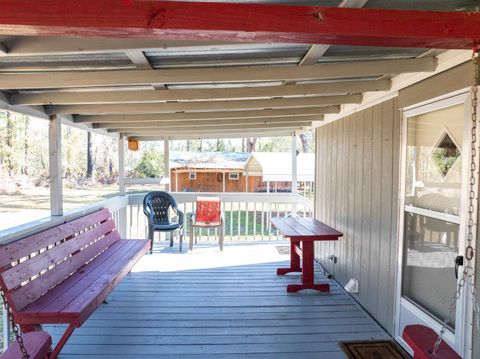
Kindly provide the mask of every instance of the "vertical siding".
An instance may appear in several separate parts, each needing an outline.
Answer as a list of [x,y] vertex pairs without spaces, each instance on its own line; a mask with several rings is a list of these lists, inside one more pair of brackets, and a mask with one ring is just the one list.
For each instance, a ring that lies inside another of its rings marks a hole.
[[[336,243],[331,242],[319,243],[316,249],[316,255],[321,264],[343,285],[351,278],[356,278],[359,282],[359,294],[354,296],[360,304],[372,314],[389,332],[393,335],[394,298],[396,267],[399,156],[400,146],[400,114],[398,110],[398,99],[394,98],[319,128],[317,134],[316,216],[344,233],[344,237]],[[339,259],[335,265],[327,258],[333,254]]]

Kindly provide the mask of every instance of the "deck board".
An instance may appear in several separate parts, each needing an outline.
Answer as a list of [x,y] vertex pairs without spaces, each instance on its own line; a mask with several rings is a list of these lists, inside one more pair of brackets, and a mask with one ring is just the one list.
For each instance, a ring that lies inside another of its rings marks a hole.
[[[299,281],[299,275],[276,277],[275,269],[288,263],[288,256],[278,254],[274,244],[229,244],[221,254],[213,243],[209,246],[199,246],[194,252],[179,254],[176,248],[158,247],[155,253],[144,258],[113,292],[108,299],[81,328],[77,329],[62,352],[61,359],[75,359],[83,357],[99,359],[165,358],[169,359],[230,358],[281,359],[316,358],[346,359],[338,344],[339,340],[384,339],[387,335],[340,287],[317,271],[317,280],[331,283],[331,293],[306,292],[295,294],[286,294],[286,285]],[[60,325],[52,325],[44,327],[57,341],[64,327]]]

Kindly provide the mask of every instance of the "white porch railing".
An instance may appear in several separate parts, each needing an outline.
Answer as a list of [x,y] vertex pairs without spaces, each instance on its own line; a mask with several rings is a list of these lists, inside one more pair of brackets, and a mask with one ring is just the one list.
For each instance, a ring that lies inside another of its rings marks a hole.
[[[266,240],[279,239],[279,235],[274,227],[272,228],[270,218],[277,216],[286,216],[294,214],[307,217],[312,216],[313,212],[313,205],[309,200],[299,195],[290,193],[277,193],[273,194],[263,193],[202,193],[181,192],[173,194],[179,207],[185,214],[185,224],[183,228],[184,237],[190,234],[190,228],[189,221],[191,213],[195,211],[195,204],[197,196],[216,196],[221,198],[222,210],[225,222],[225,241],[249,240]],[[147,229],[147,221],[143,211],[142,202],[145,195],[141,194],[136,195],[132,194],[129,198],[129,205],[127,217],[127,238],[145,238]],[[217,234],[215,229],[203,228],[198,236],[202,240],[210,240],[215,238]]]
[[[221,198],[223,215],[225,219],[225,241],[260,240],[280,240],[277,230],[271,226],[271,218],[277,216],[286,216],[294,214],[310,218],[313,214],[313,205],[311,201],[297,194],[287,193],[199,193],[183,192],[181,193],[172,193],[176,199],[180,209],[185,213],[184,235],[188,236],[190,232],[189,217],[195,208],[195,204],[197,196],[217,196]],[[122,238],[146,238],[147,228],[147,223],[142,204],[145,194],[129,194],[108,199],[67,213],[63,216],[50,217],[5,230],[0,231],[0,245],[10,243],[20,239],[104,208],[109,208]],[[10,341],[10,332],[7,318],[3,309],[2,314],[2,342],[4,349]],[[203,229],[198,237],[203,241],[216,239],[217,233],[210,229]]]

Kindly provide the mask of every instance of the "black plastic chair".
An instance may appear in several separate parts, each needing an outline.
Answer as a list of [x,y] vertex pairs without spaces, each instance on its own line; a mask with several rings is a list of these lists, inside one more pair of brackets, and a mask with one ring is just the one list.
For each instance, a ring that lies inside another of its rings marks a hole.
[[[155,231],[164,232],[170,232],[170,246],[173,246],[173,232],[176,230],[180,230],[180,237],[179,250],[182,251],[183,234],[182,230],[184,222],[184,213],[178,208],[175,200],[169,193],[160,191],[155,191],[153,192],[149,192],[145,197],[143,203],[143,210],[148,219],[148,237],[151,241],[151,253],[153,250],[153,240]],[[177,215],[179,221],[171,223],[169,213],[170,207]]]

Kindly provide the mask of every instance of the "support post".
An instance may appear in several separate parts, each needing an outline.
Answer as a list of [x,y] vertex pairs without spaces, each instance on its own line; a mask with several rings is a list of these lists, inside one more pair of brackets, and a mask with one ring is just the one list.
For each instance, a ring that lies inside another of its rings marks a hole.
[[[118,151],[119,181],[118,179],[119,187],[119,194],[122,196],[126,195],[125,174],[125,138],[123,134],[120,134],[118,141]],[[127,237],[127,217],[128,203],[127,206],[120,209],[119,212],[117,227],[123,239]]]
[[225,182],[226,182],[225,176],[226,178],[226,172],[223,172],[222,177],[222,192],[225,193],[226,186]]
[[49,126],[49,165],[50,187],[50,204],[51,216],[63,216],[63,195],[62,172],[62,163],[61,140],[61,117],[58,115],[54,115],[50,117]]
[[267,193],[270,193],[270,181],[267,181]]
[[120,195],[125,195],[126,193],[125,182],[125,139],[123,134],[120,134],[119,138],[118,139],[118,157],[119,177],[118,181],[119,187],[119,191]]
[[[169,147],[169,141],[168,137],[164,137],[164,179],[167,181],[171,180],[170,179],[170,166]],[[165,190],[168,191],[170,190],[170,186],[169,183],[165,183]]]
[[179,174],[176,170],[175,172],[175,191],[178,192],[179,192],[178,185],[178,176]]
[[292,156],[292,175],[291,192],[293,193],[297,193],[297,147],[296,134],[294,131],[292,134],[291,150]]

